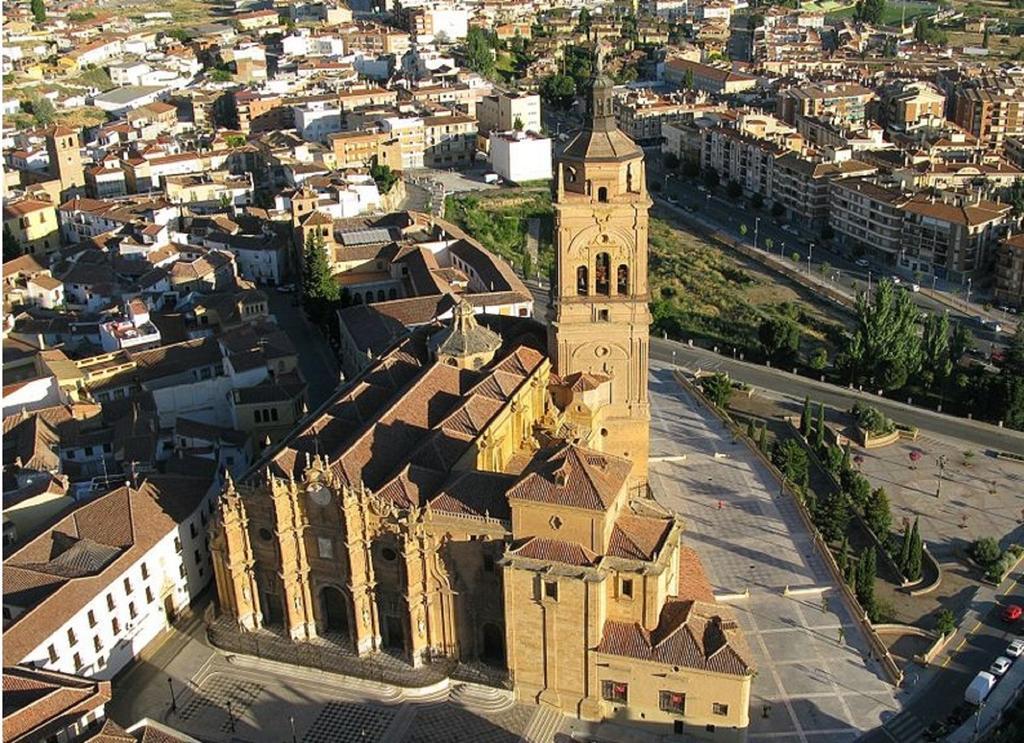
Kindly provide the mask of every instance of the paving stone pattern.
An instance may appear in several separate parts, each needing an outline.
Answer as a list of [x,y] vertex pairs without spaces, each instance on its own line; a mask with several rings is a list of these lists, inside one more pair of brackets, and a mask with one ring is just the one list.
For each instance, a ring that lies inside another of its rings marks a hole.
[[416,716],[403,743],[435,743],[442,741],[453,743],[516,743],[532,718],[536,709],[520,704],[498,713],[489,713],[485,718],[481,713],[465,710],[448,703],[430,705],[422,705],[417,708]]
[[320,712],[310,728],[301,739],[306,743],[372,743],[384,740],[384,733],[396,714],[396,709],[369,704],[329,702]]

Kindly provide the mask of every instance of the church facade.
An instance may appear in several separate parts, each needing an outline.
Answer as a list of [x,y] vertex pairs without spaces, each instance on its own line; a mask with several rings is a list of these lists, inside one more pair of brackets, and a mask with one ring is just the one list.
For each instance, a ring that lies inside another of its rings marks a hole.
[[649,443],[647,237],[648,198],[641,150],[614,125],[611,80],[598,73],[594,80],[587,126],[568,145],[558,164],[554,199],[557,270],[547,328],[529,319],[479,316],[463,301],[449,325],[416,329],[391,347],[293,434],[267,453],[248,476],[225,487],[212,543],[220,610],[248,632],[276,625],[297,641],[328,635],[363,656],[389,650],[417,666],[439,656],[490,663],[506,671],[519,701],[544,704],[585,720],[620,719],[710,740],[742,740],[747,726],[752,665],[738,626],[727,608],[716,604],[695,552],[683,545],[683,523],[651,499],[646,483]]

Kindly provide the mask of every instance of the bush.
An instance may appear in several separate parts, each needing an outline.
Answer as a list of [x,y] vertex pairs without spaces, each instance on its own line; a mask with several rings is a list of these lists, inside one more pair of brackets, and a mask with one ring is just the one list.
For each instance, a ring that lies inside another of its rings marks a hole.
[[936,621],[935,630],[938,634],[945,636],[950,634],[956,630],[956,622],[953,613],[947,609],[943,609],[938,613]]
[[1012,553],[1006,550],[986,571],[986,578],[994,582],[999,582],[1006,573],[1010,569],[1017,559]]
[[984,568],[990,567],[1000,559],[1002,552],[996,540],[990,537],[987,537],[976,540],[970,547],[970,554],[973,559]]
[[714,405],[723,410],[727,405],[731,395],[732,388],[731,383],[727,375],[719,373],[710,376],[704,377],[700,380],[700,385],[703,392]]
[[882,435],[892,433],[895,429],[894,423],[883,414],[875,408],[856,402],[851,411],[856,419],[859,426],[873,435]]
[[803,484],[808,476],[808,459],[806,451],[795,439],[788,439],[782,442],[776,440],[772,455],[772,461],[791,483]]

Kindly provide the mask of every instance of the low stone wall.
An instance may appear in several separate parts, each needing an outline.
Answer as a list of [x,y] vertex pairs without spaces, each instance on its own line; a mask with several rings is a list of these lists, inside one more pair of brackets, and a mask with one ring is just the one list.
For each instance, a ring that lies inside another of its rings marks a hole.
[[927,571],[926,566],[930,565],[936,576],[934,580],[924,585],[918,585],[912,588],[907,588],[907,593],[912,597],[922,596],[935,590],[941,585],[942,579],[942,571],[941,566],[935,558],[930,553],[926,545],[923,545],[922,556],[923,559],[922,572],[923,577]]
[[930,647],[924,653],[914,657],[914,661],[923,666],[929,666],[934,660],[945,648],[956,634],[955,630],[943,635],[938,635]]
[[857,427],[856,429],[860,438],[860,443],[864,448],[869,449],[879,448],[893,444],[900,439],[900,433],[897,429],[888,434],[874,435],[864,429]]
[[839,590],[840,595],[861,631],[870,649],[873,658],[879,660],[884,671],[894,685],[899,686],[903,679],[903,673],[886,647],[879,638],[858,599],[847,585],[831,551],[820,534],[799,494],[793,491],[782,474],[765,454],[741,431],[734,421],[712,404],[692,382],[676,369],[674,375],[678,383],[698,400],[733,431],[738,440],[742,440],[778,481],[783,491],[791,497],[797,506],[797,511],[809,531],[813,536],[815,546],[823,558]]

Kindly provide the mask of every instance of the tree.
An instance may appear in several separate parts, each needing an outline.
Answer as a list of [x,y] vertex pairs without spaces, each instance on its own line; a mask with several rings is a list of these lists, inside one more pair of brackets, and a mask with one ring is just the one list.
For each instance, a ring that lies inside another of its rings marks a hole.
[[868,502],[871,496],[871,491],[870,482],[862,475],[858,473],[852,473],[848,480],[846,491],[849,498],[855,506],[862,510],[866,508]]
[[856,375],[865,375],[869,381],[885,390],[896,390],[905,386],[910,376],[916,373],[921,365],[921,340],[917,333],[918,310],[910,292],[897,290],[892,281],[880,281],[876,289],[873,300],[864,293],[859,294],[856,301],[857,330],[847,340],[844,358]]
[[897,563],[902,571],[910,559],[910,555],[912,548],[912,542],[911,527],[909,522],[905,522],[900,552],[897,558]]
[[808,458],[805,448],[795,440],[790,438],[783,441],[776,441],[772,453],[772,461],[790,483],[804,483],[808,476]]
[[18,257],[22,254],[22,247],[11,230],[9,225],[5,224],[3,228],[2,257],[3,261],[6,262]]
[[890,502],[884,487],[879,487],[872,492],[865,508],[864,518],[868,525],[879,538],[884,541],[888,535],[891,528],[892,518],[890,508]]
[[589,35],[591,26],[591,14],[588,8],[584,7],[580,11],[577,20],[577,24],[576,28],[578,32]]
[[949,353],[951,360],[955,365],[963,356],[974,344],[974,337],[970,330],[962,323],[958,323],[953,326],[953,331],[949,345]]
[[720,184],[720,177],[717,171],[710,167],[704,174],[704,178],[705,184],[709,189],[714,190]]
[[753,441],[755,437],[755,423],[753,418],[748,418],[747,424],[747,428],[746,432],[748,437]]
[[762,423],[763,424],[759,427],[758,434],[757,444],[760,451],[766,453],[767,451],[766,425]]
[[374,180],[381,194],[387,194],[399,179],[399,176],[392,171],[390,166],[379,164],[376,157],[370,167],[370,175]]
[[990,30],[988,24],[986,23],[983,34],[983,39],[982,44],[983,48],[988,49],[990,45]]
[[318,322],[324,322],[329,316],[331,305],[339,300],[340,294],[338,285],[333,278],[324,238],[318,234],[310,233],[306,241],[303,255],[302,278],[302,287],[303,301],[311,318]]
[[988,537],[977,539],[971,546],[971,554],[974,560],[985,568],[994,563],[998,560],[1002,553],[998,543],[994,538]]
[[919,532],[919,524],[916,517],[911,532],[911,541],[910,550],[906,564],[901,566],[904,575],[908,580],[915,581],[920,579],[922,570],[923,550],[923,544]]
[[940,386],[945,383],[952,371],[952,362],[950,356],[950,332],[948,314],[944,312],[940,314],[929,314],[925,319],[921,343],[923,363],[921,373],[926,380],[930,388],[936,385]]
[[694,89],[694,78],[693,69],[687,68],[684,73],[681,85],[683,89],[690,90]]
[[881,22],[885,8],[885,0],[858,0],[855,6],[855,16],[857,20],[872,24],[878,24]]
[[877,555],[874,547],[869,547],[862,555],[858,567],[856,582],[856,594],[861,605],[869,615],[873,615],[875,610],[874,584],[877,571]]
[[553,74],[543,79],[540,86],[540,94],[544,100],[560,108],[567,108],[572,102],[576,95],[576,84],[573,78],[567,75],[559,74]]
[[836,492],[827,497],[819,509],[817,525],[824,539],[829,542],[835,542],[846,536],[850,513],[848,501],[842,493]]
[[701,386],[704,393],[713,404],[720,409],[724,409],[728,403],[732,389],[731,383],[727,375],[720,373],[701,378]]
[[938,614],[936,620],[935,631],[942,636],[946,636],[956,631],[956,622],[954,614],[948,609],[942,609]]
[[31,11],[36,23],[43,23],[46,19],[46,9],[43,0],[31,0]]
[[726,192],[729,198],[733,200],[737,200],[742,196],[743,192],[741,185],[734,180],[730,180],[727,185]]
[[828,364],[828,353],[827,349],[823,347],[818,347],[811,355],[808,360],[809,368],[820,371],[825,369]]
[[54,121],[56,114],[55,107],[50,99],[42,96],[37,95],[31,99],[30,104],[31,113],[37,125],[43,127],[50,126]]
[[837,566],[839,569],[840,574],[845,575],[848,567],[849,559],[849,541],[848,536],[844,536],[839,551],[837,559]]
[[824,402],[819,403],[816,427],[816,439],[815,443],[817,451],[822,451],[826,445],[826,432],[825,409]]
[[750,199],[751,205],[755,210],[760,210],[764,205],[764,201],[763,196],[759,193],[754,193]]
[[494,73],[495,67],[492,42],[489,33],[481,28],[475,27],[469,29],[466,38],[466,63],[469,68],[485,77],[489,77]]
[[811,428],[811,403],[808,395],[805,398],[800,420],[799,428],[802,435],[807,439],[809,439]]
[[663,165],[666,170],[675,170],[679,168],[680,160],[678,156],[671,152],[663,154]]
[[523,131],[524,127],[524,124],[522,120],[519,116],[516,116],[513,125],[513,129],[516,131]]
[[793,358],[799,346],[799,328],[792,320],[782,317],[769,317],[762,321],[758,330],[758,335],[761,347],[768,359],[774,361],[787,361]]

